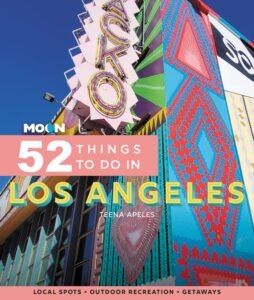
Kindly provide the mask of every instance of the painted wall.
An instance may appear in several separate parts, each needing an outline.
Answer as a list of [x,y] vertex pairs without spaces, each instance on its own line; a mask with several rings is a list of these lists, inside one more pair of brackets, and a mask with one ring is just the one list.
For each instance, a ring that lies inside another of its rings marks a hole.
[[160,1],[156,0],[144,0],[139,13],[137,16],[140,26],[137,30],[137,34],[140,40],[140,44],[142,51],[146,53],[144,59],[141,59],[135,67],[139,79],[134,83],[133,88],[139,100],[134,109],[135,113],[142,118],[145,114],[150,113],[152,116],[158,112],[161,108],[165,107],[165,92],[164,75],[163,58],[162,35],[162,22],[160,12]]
[[[149,178],[159,183],[166,181],[177,181],[182,183],[183,189],[181,193],[182,205],[162,207],[161,223],[152,248],[147,257],[143,252],[144,266],[141,270],[138,262],[133,262],[139,272],[138,279],[131,281],[135,278],[126,262],[131,262],[131,254],[125,249],[126,260],[123,256],[123,250],[118,248],[114,231],[116,221],[111,218],[106,219],[101,285],[139,285],[166,281],[178,285],[254,285],[254,237],[253,226],[248,198],[241,206],[230,205],[227,201],[224,206],[207,206],[207,182],[221,181],[225,186],[235,181],[244,182],[228,108],[217,59],[212,29],[207,15],[196,9],[188,0],[166,0],[161,3],[163,49],[166,107],[166,123],[159,127],[144,127],[142,134],[157,134],[159,138],[160,169],[158,178]],[[199,206],[187,205],[186,185],[189,180],[196,186],[196,196],[203,199],[203,204]],[[108,211],[119,211],[124,208],[111,205]],[[132,231],[124,223],[125,234],[122,229],[123,236]],[[230,194],[226,188],[223,193],[226,200]],[[136,247],[142,244],[141,232]],[[119,237],[122,231],[118,231]]]
[[[164,201],[161,201],[161,206],[157,207],[149,207],[140,204],[135,196],[136,207],[125,207],[122,205],[116,205],[112,204],[107,207],[107,211],[112,212],[125,212],[124,217],[116,218],[106,218],[105,227],[104,247],[102,264],[102,268],[100,285],[112,286],[117,285],[141,285],[151,283],[155,285],[159,278],[166,284],[174,284],[174,279],[169,276],[173,273],[172,256],[172,249],[171,214],[169,206],[165,205]],[[154,133],[158,136],[159,142],[158,150],[160,159],[159,162],[159,168],[160,172],[158,177],[150,177],[148,181],[153,181],[157,183],[160,191],[162,191],[161,197],[164,199],[164,182],[168,180],[169,168],[167,153],[167,130],[166,123],[162,124],[157,120],[152,120],[158,126]],[[150,218],[127,217],[126,213],[135,211],[144,212],[154,212],[155,217]],[[108,185],[112,187],[112,181],[125,182],[126,179],[121,178],[112,178]],[[139,178],[139,182],[133,178],[128,178],[135,183],[135,189],[139,186],[143,178]],[[112,192],[108,200],[112,200]],[[121,247],[118,246],[120,241]]]
[[[199,12],[187,1],[166,0],[162,1],[161,8],[163,23],[163,37],[166,89],[168,137],[169,167],[170,180],[179,181],[186,186],[186,181],[190,181],[196,184],[196,196],[206,199],[206,185],[208,181],[221,181],[226,184],[236,181],[243,181],[228,110],[220,75],[211,28],[207,16]],[[227,203],[221,207],[211,207],[206,204],[194,207],[176,207],[171,209],[174,256],[173,260],[177,285],[232,285],[244,284],[253,285],[254,281],[253,271],[254,257],[254,237],[253,228],[248,200],[241,206],[234,206]],[[186,199],[186,192],[181,196]],[[225,198],[229,194],[225,191]]]

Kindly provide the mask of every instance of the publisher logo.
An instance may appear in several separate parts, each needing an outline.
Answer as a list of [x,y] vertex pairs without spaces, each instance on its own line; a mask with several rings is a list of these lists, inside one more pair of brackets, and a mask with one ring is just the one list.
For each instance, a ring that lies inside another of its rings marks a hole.
[[58,133],[65,133],[65,124],[60,124],[62,125],[56,124],[52,124],[50,123],[45,125],[43,124],[37,124],[31,123],[33,124],[24,124],[24,128],[23,129],[24,133],[36,133],[40,134],[47,133],[51,134]]

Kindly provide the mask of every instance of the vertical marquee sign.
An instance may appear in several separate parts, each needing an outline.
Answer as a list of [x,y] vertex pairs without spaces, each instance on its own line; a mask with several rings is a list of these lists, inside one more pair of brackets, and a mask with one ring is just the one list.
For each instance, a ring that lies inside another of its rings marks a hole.
[[[116,0],[106,1],[96,0],[93,2],[85,5],[86,13],[84,18],[82,18],[83,30],[78,39],[79,44],[78,48],[80,52],[72,57],[75,64],[75,68],[71,70],[74,74],[67,80],[69,85],[73,92],[73,99],[69,105],[70,109],[84,117],[90,116],[91,120],[99,122],[116,130],[121,128],[129,123],[133,123],[133,117],[131,109],[138,101],[136,96],[131,86],[138,78],[132,64],[139,59],[133,46],[138,42],[138,38],[134,31],[138,24],[134,14],[139,12],[134,0]],[[78,103],[79,109],[76,108]]]

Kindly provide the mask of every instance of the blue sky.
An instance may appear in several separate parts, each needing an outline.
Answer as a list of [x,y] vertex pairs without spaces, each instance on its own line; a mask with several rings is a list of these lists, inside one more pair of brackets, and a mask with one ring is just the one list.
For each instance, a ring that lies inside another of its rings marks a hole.
[[235,0],[203,0],[207,4],[212,8],[222,17],[250,40],[254,42],[254,28],[253,24],[254,0],[239,0],[241,1]]
[[[41,1],[29,0],[3,1],[0,12],[1,24],[0,28],[1,44],[0,52],[1,74],[0,86],[1,90],[1,105],[0,134],[20,134],[24,123],[46,123],[50,121],[59,107],[57,104],[51,104],[42,100],[42,96],[45,91],[51,91],[60,101],[69,91],[63,73],[73,65],[68,53],[68,49],[76,45],[71,31],[81,26],[76,16],[83,10],[81,0],[45,0]],[[209,5],[230,23],[250,39],[254,41],[253,17],[254,5],[253,0],[234,1],[230,0],[206,0],[205,2]],[[0,176],[0,189],[7,179]]]

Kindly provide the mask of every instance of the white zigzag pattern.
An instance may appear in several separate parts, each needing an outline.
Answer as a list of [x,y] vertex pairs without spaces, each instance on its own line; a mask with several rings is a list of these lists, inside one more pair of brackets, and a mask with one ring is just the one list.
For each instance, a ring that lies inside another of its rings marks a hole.
[[[98,36],[103,33],[100,28],[100,18],[105,12],[101,6],[109,0],[96,0],[88,4],[84,4],[85,13],[78,15],[82,25],[82,29],[75,30],[74,34],[78,43],[77,47],[70,49],[70,53],[72,57],[75,67],[65,73],[68,85],[72,91],[72,99],[68,105],[68,109],[75,110],[75,107],[79,101],[89,109],[83,110],[83,113],[90,114],[91,120],[105,121],[115,130],[119,129],[119,125],[123,126],[128,123],[133,123],[133,117],[131,113],[131,108],[136,104],[138,100],[131,86],[138,78],[138,77],[132,65],[136,61],[138,60],[138,56],[132,46],[138,42],[138,38],[134,30],[139,25],[134,15],[139,10],[134,0],[126,0],[123,4],[130,21],[130,33],[125,33],[117,25],[111,25],[116,34],[121,34],[124,38],[128,38],[131,44],[126,53],[126,55],[119,57],[119,61],[123,69],[127,75],[126,82],[122,82],[127,94],[127,104],[124,112],[119,118],[112,118],[104,116],[95,109],[89,98],[87,84],[92,75],[99,70],[95,65]],[[106,63],[105,70],[116,75],[110,63]],[[114,44],[107,40],[108,48],[114,47]],[[75,73],[70,78],[66,75],[70,73]],[[75,50],[79,54],[72,55]],[[77,32],[82,32],[82,35],[78,35]]]

